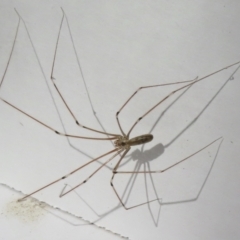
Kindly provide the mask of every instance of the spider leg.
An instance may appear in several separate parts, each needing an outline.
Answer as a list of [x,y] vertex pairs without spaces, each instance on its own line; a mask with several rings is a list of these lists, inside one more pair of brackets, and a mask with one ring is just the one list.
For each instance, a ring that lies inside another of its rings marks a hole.
[[[165,172],[179,164],[189,159],[193,156],[197,154],[207,148],[211,145],[220,140],[223,140],[223,137],[221,137],[215,140],[203,147],[199,150],[190,155],[183,159],[171,165],[166,168],[161,170],[149,171],[119,171],[117,170],[119,165],[122,160],[122,158],[121,158],[116,166],[113,171],[113,175],[111,181],[111,186],[113,187],[114,191],[123,207],[127,210],[141,206],[155,201],[161,201],[162,199],[163,198],[158,198],[138,204],[133,206],[127,207],[122,201],[122,200],[113,184],[113,181],[115,174],[130,174],[149,173],[149,174],[156,173],[161,173]],[[124,157],[127,152],[124,152],[123,157]]]
[[1,80],[0,85],[0,89],[4,81],[5,77],[6,74],[10,63],[14,48],[15,48],[16,41],[18,34],[20,23],[21,20],[19,14],[18,16],[18,24],[17,26],[15,35],[13,43],[10,54],[8,60],[6,67],[4,71],[4,73]]
[[69,190],[64,193],[61,193],[60,196],[61,197],[65,195],[79,187],[84,184],[94,175],[103,167],[109,162],[113,159],[120,153],[124,150],[121,150],[119,151],[115,154],[103,164],[98,168],[84,180],[84,181],[77,185],[73,187]]
[[[110,154],[119,150],[120,149],[116,148],[112,150],[94,159],[75,169],[69,173],[58,179],[38,189],[22,198],[17,201],[22,201],[22,200],[27,198],[32,195],[50,186],[64,179],[65,179],[76,172],[88,165],[94,162],[95,162],[101,158],[106,156]],[[118,153],[113,156],[115,157]],[[104,165],[100,167],[100,168],[104,166]],[[64,195],[67,193],[63,194]]]
[[113,190],[120,202],[123,207],[127,210],[126,206],[125,205],[122,201],[122,200],[114,186],[113,181],[114,177],[117,172],[116,171],[120,164],[123,159],[130,149],[131,148],[129,148],[124,151],[126,152],[124,152],[115,166],[113,170],[113,174],[111,179],[110,184],[113,189]]
[[1,100],[16,110],[22,113],[26,116],[37,122],[46,128],[47,128],[59,135],[67,137],[77,138],[93,140],[113,140],[117,139],[117,137],[103,138],[96,138],[81,136],[69,134],[64,133],[60,132],[48,125],[35,118],[22,110],[10,103],[2,98],[0,98],[0,100]]
[[[227,66],[223,68],[205,76],[199,79],[188,81],[185,82],[191,82],[171,92],[165,97],[162,99],[156,104],[152,107],[144,114],[136,120],[134,124],[132,126],[127,134],[127,137],[129,137],[131,132],[133,129],[138,123],[141,120],[151,112],[163,102],[169,98],[169,97],[173,95],[177,92],[183,89],[193,85],[198,82],[203,80],[224,70],[229,68],[240,63],[240,61],[239,61],[235,63]],[[120,110],[125,106],[128,102],[138,91],[138,89],[127,101]],[[153,86],[148,86],[151,87],[157,87],[162,85],[155,85]],[[177,82],[175,84],[180,83],[185,83],[183,82]],[[169,83],[168,85],[174,84],[174,83]],[[119,112],[117,112],[116,116],[118,116]],[[121,130],[120,123],[119,125],[119,126]]]
[[[43,126],[51,130],[57,134],[62,136],[76,138],[88,139],[95,140],[115,140],[120,135],[114,134],[104,133],[105,135],[109,135],[114,137],[99,138],[95,138],[80,136],[69,134],[62,133],[48,125],[37,119],[26,112],[17,107],[6,100],[0,97],[0,101],[1,100],[16,110],[22,113],[26,116],[37,122]],[[3,76],[1,80],[0,87],[1,87],[4,81],[11,59],[12,56],[14,51],[16,41],[18,34],[19,26],[21,21],[23,21],[25,28],[26,28],[25,22],[15,8],[15,12],[17,13],[19,19],[15,36],[11,50],[11,51]],[[98,132],[99,131],[83,126],[82,127],[92,131]],[[56,88],[56,89],[59,93],[63,101],[65,100],[63,98],[57,87]],[[65,104],[68,109],[70,110],[67,105],[68,104]]]
[[[118,136],[117,134],[109,133],[101,131],[82,125],[76,117],[72,110],[70,108],[63,96],[61,92],[54,81],[55,79],[53,76],[56,59],[56,58],[60,36],[61,31],[64,18],[65,18],[67,22],[67,19],[64,11],[61,7],[62,13],[62,17],[59,29],[57,40],[56,42],[55,49],[52,66],[51,76],[51,80],[54,87],[61,99],[68,111],[71,115],[78,126],[91,131],[106,135],[111,136]],[[73,45],[75,52],[76,55],[76,51],[74,46]],[[82,75],[81,66],[80,68],[81,73]],[[71,33],[69,28],[70,35],[71,37]],[[80,67],[80,63],[78,63],[79,65]],[[77,59],[78,61],[78,58]],[[83,75],[82,76],[83,78]]]
[[137,89],[127,100],[118,111],[116,114],[116,119],[120,130],[123,135],[126,136],[126,135],[123,130],[120,123],[119,116],[121,112],[124,108],[137,93],[141,91],[140,90],[151,88],[158,87],[173,85],[178,84],[192,82],[196,80],[197,80],[198,77],[194,78],[196,79],[184,81],[179,82],[175,82],[162,84],[155,85],[143,86]]

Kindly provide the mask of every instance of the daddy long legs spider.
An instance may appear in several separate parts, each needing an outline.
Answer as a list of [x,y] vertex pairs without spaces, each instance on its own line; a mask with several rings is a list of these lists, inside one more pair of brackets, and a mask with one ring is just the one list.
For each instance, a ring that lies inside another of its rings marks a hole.
[[[188,156],[165,168],[148,171],[125,171],[119,170],[119,166],[121,165],[122,161],[132,147],[150,142],[154,139],[153,135],[146,133],[139,136],[132,137],[131,134],[136,125],[148,115],[153,112],[164,102],[182,90],[186,89],[201,81],[205,80],[209,77],[240,63],[240,61],[235,63],[202,77],[192,80],[145,86],[139,88],[128,98],[117,112],[115,117],[121,134],[115,134],[98,130],[80,123],[75,114],[70,107],[67,99],[64,98],[62,92],[53,77],[54,68],[59,38],[64,18],[66,17],[64,12],[62,9],[62,18],[59,30],[52,67],[51,81],[58,95],[61,99],[67,110],[76,124],[80,127],[88,131],[89,131],[104,135],[104,137],[95,137],[81,136],[62,132],[36,118],[30,114],[12,103],[6,99],[1,97],[1,101],[32,120],[47,129],[60,136],[71,138],[76,138],[97,141],[114,141],[114,148],[111,150],[84,164],[54,181],[36,190],[22,198],[22,200],[66,178],[87,166],[88,165],[106,156],[110,155],[111,157],[106,161],[83,181],[60,195],[61,197],[69,193],[84,184],[101,169],[117,156],[120,156],[112,171],[112,176],[110,180],[110,184],[120,203],[126,210],[131,209],[160,199],[158,198],[154,199],[135,205],[128,207],[121,198],[116,187],[114,185],[114,179],[117,174],[160,174],[167,171],[196,155],[222,138],[219,138],[203,146],[197,151]],[[143,90],[162,87],[172,85],[177,85],[184,84],[180,87],[176,87],[176,89],[170,92],[163,98],[159,100],[141,116],[136,120],[127,132],[124,131],[121,123],[119,117],[122,111],[128,104],[139,92]],[[18,24],[10,55],[1,81],[0,88],[3,87],[8,68],[11,63],[11,59],[13,54],[20,24],[25,23],[16,10],[18,17]]]

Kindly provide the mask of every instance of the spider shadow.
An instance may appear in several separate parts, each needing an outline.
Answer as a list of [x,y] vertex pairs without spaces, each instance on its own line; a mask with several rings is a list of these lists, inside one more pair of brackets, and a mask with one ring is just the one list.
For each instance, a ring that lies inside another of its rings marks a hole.
[[[142,146],[141,149],[137,149],[132,152],[131,155],[127,156],[127,160],[124,164],[124,165],[131,161],[135,161],[135,165],[133,171],[152,171],[151,166],[151,161],[153,161],[157,159],[163,154],[164,154],[165,149],[163,145],[164,144],[159,143],[150,149],[144,151]],[[155,201],[158,205],[158,209],[157,216],[153,211],[149,202],[147,205],[148,209],[150,213],[152,220],[155,226],[157,226],[159,221],[161,206],[161,200],[159,196],[158,195],[157,191],[152,174],[148,172],[148,174],[144,173],[144,184],[146,196],[146,201],[148,202],[153,200],[149,198],[149,192],[148,190],[147,175],[150,180],[154,193],[155,197],[153,198],[159,199]],[[124,203],[125,205],[128,201],[130,197],[131,193],[136,181],[137,175],[138,174],[131,174],[131,175],[126,186],[122,195],[121,198],[124,199]],[[156,217],[153,216],[156,215]]]

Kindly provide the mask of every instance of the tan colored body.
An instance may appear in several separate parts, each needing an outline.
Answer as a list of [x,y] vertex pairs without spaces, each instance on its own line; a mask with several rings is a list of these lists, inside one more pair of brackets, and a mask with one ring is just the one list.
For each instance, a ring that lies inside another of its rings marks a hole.
[[131,147],[132,146],[144,144],[148,142],[152,141],[153,137],[153,135],[151,134],[145,134],[133,138],[129,140],[127,136],[120,136],[119,139],[114,142],[115,146],[121,148],[125,148],[127,149]]

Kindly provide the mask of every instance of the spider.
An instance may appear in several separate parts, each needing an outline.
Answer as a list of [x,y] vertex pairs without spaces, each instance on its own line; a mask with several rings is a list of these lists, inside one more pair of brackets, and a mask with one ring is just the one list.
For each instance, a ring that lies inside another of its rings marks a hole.
[[[209,74],[203,77],[192,80],[163,84],[144,86],[137,89],[124,103],[120,109],[116,112],[116,120],[121,134],[115,134],[101,131],[91,128],[80,123],[64,98],[53,77],[53,72],[57,49],[58,43],[63,21],[66,16],[62,8],[62,17],[59,31],[56,45],[51,77],[52,83],[65,106],[78,126],[87,130],[101,134],[106,136],[101,138],[95,137],[90,137],[74,135],[61,132],[39,120],[11,103],[5,99],[1,98],[0,99],[9,106],[20,112],[29,118],[58,135],[71,138],[77,138],[89,140],[114,141],[114,149],[103,154],[84,164],[70,172],[50,183],[36,190],[20,199],[18,200],[20,201],[66,178],[90,164],[106,156],[111,155],[111,157],[99,167],[89,176],[83,181],[69,190],[61,194],[60,197],[65,195],[84,184],[102,168],[120,154],[120,158],[117,162],[112,171],[112,176],[110,182],[112,188],[122,206],[127,210],[155,201],[160,200],[158,198],[138,204],[133,206],[127,207],[122,200],[117,190],[114,185],[114,178],[116,174],[129,174],[152,173],[162,173],[187,160],[205,149],[220,139],[219,138],[206,145],[199,150],[195,152],[183,159],[161,170],[145,171],[123,171],[119,170],[119,166],[126,155],[133,146],[145,144],[153,140],[154,136],[151,134],[144,134],[139,136],[133,137],[130,136],[132,131],[138,123],[165,101],[178,92],[206,79],[211,76],[240,63],[240,61],[225,67],[219,70]],[[183,86],[179,87],[172,91],[159,101],[134,122],[134,123],[126,134],[123,130],[119,118],[120,113],[127,105],[135,95],[144,89],[162,87],[168,85],[177,85],[179,84],[184,84]],[[17,11],[15,10],[18,16],[18,24],[10,55],[0,84],[0,88],[2,87],[14,50],[20,23],[24,21]]]

